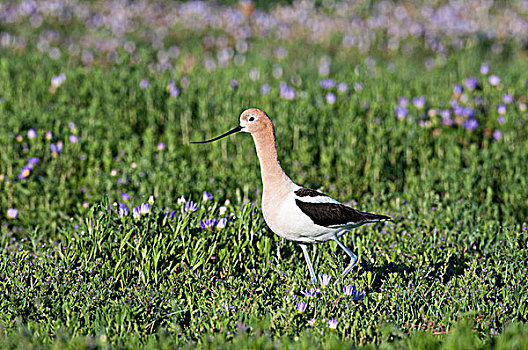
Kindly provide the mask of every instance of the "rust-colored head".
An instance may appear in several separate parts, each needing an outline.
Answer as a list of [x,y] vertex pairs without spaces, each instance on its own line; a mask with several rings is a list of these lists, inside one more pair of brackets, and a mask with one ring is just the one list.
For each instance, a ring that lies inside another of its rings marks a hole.
[[271,133],[273,136],[273,125],[271,120],[264,111],[255,108],[251,108],[244,111],[240,116],[240,125],[225,133],[219,136],[209,140],[204,141],[192,142],[190,143],[206,143],[215,141],[232,134],[238,132],[247,132],[255,136],[256,135],[263,132]]
[[244,111],[240,116],[240,127],[242,132],[247,132],[251,134],[256,134],[262,131],[273,130],[273,125],[271,120],[265,112],[259,109],[253,108]]

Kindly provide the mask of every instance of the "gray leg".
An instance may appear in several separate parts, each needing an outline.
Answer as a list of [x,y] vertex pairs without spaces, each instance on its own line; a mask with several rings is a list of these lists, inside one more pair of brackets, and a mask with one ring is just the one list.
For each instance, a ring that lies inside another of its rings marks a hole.
[[351,270],[355,265],[358,259],[358,257],[348,248],[338,239],[337,235],[333,237],[335,238],[334,239],[337,243],[347,254],[351,259],[350,263],[341,275],[343,279]]
[[317,283],[317,278],[310,259],[307,249],[307,246],[304,244],[299,244],[302,250],[310,272],[311,278],[312,283],[315,284]]

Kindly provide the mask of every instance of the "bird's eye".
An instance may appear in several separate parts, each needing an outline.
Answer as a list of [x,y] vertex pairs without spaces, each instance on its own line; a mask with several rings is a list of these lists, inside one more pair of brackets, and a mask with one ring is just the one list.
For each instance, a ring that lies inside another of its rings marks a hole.
[[249,123],[250,122],[253,122],[255,118],[252,116],[248,118]]

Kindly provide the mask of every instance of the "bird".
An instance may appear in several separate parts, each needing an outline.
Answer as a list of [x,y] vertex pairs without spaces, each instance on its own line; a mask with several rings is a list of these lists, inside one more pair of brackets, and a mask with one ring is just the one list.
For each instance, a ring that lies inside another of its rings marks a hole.
[[356,264],[358,258],[339,238],[345,233],[356,227],[369,223],[392,221],[392,217],[360,211],[343,204],[327,195],[319,191],[303,187],[294,183],[281,167],[278,156],[274,126],[269,116],[262,110],[255,108],[251,108],[243,111],[240,116],[240,122],[238,126],[221,135],[208,140],[190,142],[194,144],[200,144],[213,142],[235,133],[244,132],[252,135],[260,165],[263,189],[262,194],[262,210],[265,222],[274,233],[287,240],[297,243],[300,247],[304,255],[309,270],[312,284],[317,284],[317,278],[307,248],[308,244],[320,243],[332,240],[349,256],[350,262],[341,275],[343,279]]

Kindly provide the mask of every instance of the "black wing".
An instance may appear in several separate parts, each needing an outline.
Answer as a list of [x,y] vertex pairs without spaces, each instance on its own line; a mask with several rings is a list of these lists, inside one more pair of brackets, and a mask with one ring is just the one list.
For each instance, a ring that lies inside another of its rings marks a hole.
[[328,203],[316,203],[304,202],[296,198],[296,203],[302,212],[308,216],[315,224],[326,227],[359,224],[371,222],[392,221],[391,217],[359,211],[342,204]]

